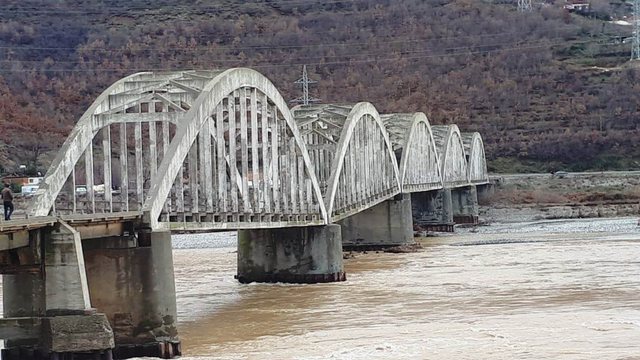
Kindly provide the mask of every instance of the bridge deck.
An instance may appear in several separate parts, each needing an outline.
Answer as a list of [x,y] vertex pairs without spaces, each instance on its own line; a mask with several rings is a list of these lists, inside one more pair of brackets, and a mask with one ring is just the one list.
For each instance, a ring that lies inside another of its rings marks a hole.
[[4,234],[22,231],[35,230],[53,225],[60,220],[64,221],[73,226],[80,226],[90,224],[99,224],[138,220],[142,218],[142,212],[119,212],[115,213],[81,214],[56,216],[34,217],[26,219],[22,219],[5,221],[0,222],[0,234]]

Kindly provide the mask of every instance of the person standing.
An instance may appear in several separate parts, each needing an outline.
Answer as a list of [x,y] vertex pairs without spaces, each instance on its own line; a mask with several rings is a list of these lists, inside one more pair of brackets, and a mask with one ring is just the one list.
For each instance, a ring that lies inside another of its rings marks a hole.
[[13,200],[13,195],[9,183],[5,183],[5,187],[4,188],[1,192],[4,208],[5,221],[10,220],[11,214],[12,214],[14,209]]

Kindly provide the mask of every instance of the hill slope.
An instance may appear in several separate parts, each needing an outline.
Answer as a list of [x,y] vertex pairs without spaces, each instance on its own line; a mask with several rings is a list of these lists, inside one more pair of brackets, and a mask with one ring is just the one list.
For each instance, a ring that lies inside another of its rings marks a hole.
[[18,163],[28,163],[34,169],[45,170],[55,151],[80,115],[101,91],[120,77],[141,70],[254,67],[269,77],[287,98],[297,98],[299,91],[292,82],[298,78],[303,64],[309,64],[310,76],[321,81],[312,91],[325,102],[371,101],[380,112],[425,111],[433,124],[456,123],[465,131],[481,131],[492,171],[530,171],[640,168],[640,121],[638,117],[640,71],[627,63],[630,45],[620,43],[620,37],[631,30],[600,19],[629,12],[625,2],[593,1],[597,16],[591,18],[564,12],[561,1],[541,5],[531,14],[516,13],[514,4],[475,0],[446,1],[442,0],[364,0],[316,2],[308,0],[216,1],[157,1],[139,0],[99,2],[84,0],[10,0],[0,10],[0,163],[10,172]]

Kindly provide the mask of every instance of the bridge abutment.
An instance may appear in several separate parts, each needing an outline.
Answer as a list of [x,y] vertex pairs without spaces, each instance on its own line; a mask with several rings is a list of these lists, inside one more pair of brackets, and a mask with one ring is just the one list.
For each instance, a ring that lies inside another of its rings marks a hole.
[[385,201],[379,204],[340,221],[342,228],[343,248],[351,248],[389,247],[410,244],[414,243],[413,232],[413,225],[411,199],[408,194],[398,194],[393,199]]
[[119,359],[146,356],[168,358],[179,355],[181,351],[176,325],[177,312],[174,273],[170,232],[155,232],[141,231],[136,239],[132,237],[119,237],[86,241],[85,252],[89,290],[94,307],[106,315],[113,327],[116,347],[113,354]]
[[346,277],[343,267],[341,229],[339,225],[330,224],[319,226],[267,229],[238,230],[238,265],[237,278],[241,283],[260,282],[313,283],[344,281]]
[[470,186],[457,188],[452,190],[453,219],[455,223],[462,224],[478,224],[478,198],[475,184]]
[[419,231],[435,231],[452,232],[454,223],[453,218],[452,190],[447,188],[424,192],[417,192],[411,194],[412,211],[414,228]]

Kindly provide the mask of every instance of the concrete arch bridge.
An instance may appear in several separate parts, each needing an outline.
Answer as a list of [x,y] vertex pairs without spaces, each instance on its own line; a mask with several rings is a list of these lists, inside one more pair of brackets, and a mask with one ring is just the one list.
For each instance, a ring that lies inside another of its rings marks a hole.
[[[478,133],[462,133],[456,125],[432,126],[424,113],[380,114],[371,102],[290,107],[271,81],[256,71],[244,67],[218,71],[179,71],[164,73],[142,72],[120,79],[99,95],[78,121],[47,172],[27,211],[28,219],[0,223],[0,270],[4,275],[4,312],[6,319],[29,318],[20,337],[11,332],[17,325],[6,320],[0,328],[0,336],[9,339],[5,356],[43,358],[57,354],[93,351],[95,355],[123,357],[146,355],[170,357],[180,353],[175,323],[175,297],[170,232],[238,230],[238,280],[243,281],[325,282],[346,280],[342,265],[342,246],[388,246],[412,243],[414,225],[427,229],[452,230],[454,222],[477,222],[477,189],[487,187],[488,178],[482,138]],[[95,325],[97,335],[85,340],[82,350],[60,341],[53,335],[43,343],[41,334],[56,334],[56,329],[66,327],[69,321],[79,321],[79,327]],[[36,335],[41,341],[28,342]]]

